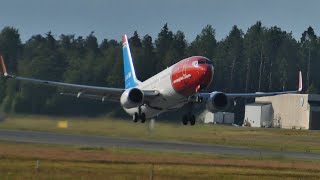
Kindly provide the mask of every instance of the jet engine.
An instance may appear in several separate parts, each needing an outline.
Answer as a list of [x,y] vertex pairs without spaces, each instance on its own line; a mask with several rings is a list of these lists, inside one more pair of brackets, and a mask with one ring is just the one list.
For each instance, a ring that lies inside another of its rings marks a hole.
[[219,92],[212,92],[210,96],[207,100],[206,105],[207,110],[211,111],[209,112],[214,112],[221,111],[227,108],[229,103],[228,99],[225,93]]
[[132,108],[137,107],[143,104],[144,100],[144,94],[140,89],[136,88],[133,88],[125,90],[121,96],[120,101],[121,105],[125,108],[128,109]]

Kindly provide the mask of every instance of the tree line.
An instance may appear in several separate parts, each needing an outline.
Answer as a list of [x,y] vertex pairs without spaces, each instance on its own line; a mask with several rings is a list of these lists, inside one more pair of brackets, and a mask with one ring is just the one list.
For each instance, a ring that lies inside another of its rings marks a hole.
[[[139,35],[136,30],[129,40],[137,75],[140,80],[144,80],[177,62],[184,58],[195,55],[201,55],[213,60],[215,67],[214,81],[208,91],[239,92],[274,91],[291,90],[297,89],[298,81],[298,71],[301,70],[304,78],[304,91],[310,93],[319,93],[320,85],[320,39],[315,33],[312,27],[308,27],[302,34],[299,40],[295,39],[291,32],[287,32],[276,26],[265,28],[259,20],[245,32],[234,25],[228,35],[221,40],[217,42],[214,29],[210,24],[203,28],[193,41],[188,42],[183,31],[172,32],[166,23],[154,39],[149,35]],[[99,44],[93,32],[85,37],[68,34],[62,34],[58,37],[54,37],[51,32],[42,35],[38,34],[33,36],[25,42],[21,41],[18,29],[11,27],[4,27],[0,33],[0,51],[5,59],[9,72],[23,76],[55,81],[100,86],[116,87],[123,88],[124,84],[121,38],[119,40],[105,39]],[[27,113],[90,115],[105,113],[111,113],[115,115],[121,115],[121,108],[112,103],[101,103],[61,96],[59,94],[64,89],[31,84],[0,78],[0,101],[2,110],[6,112]]]

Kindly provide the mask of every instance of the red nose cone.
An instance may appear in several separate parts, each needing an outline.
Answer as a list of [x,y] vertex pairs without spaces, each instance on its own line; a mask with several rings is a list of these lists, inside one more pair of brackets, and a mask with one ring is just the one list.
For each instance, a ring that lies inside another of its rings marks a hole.
[[193,57],[191,57],[183,60],[179,62],[175,65],[174,66],[172,70],[171,81],[172,79],[172,85],[176,92],[185,96],[191,96],[200,90],[200,91],[204,89],[209,86],[212,80],[213,76],[213,66],[211,62],[207,59],[203,57],[197,56]]
[[200,78],[200,83],[201,81],[200,85],[202,86],[202,90],[206,89],[211,83],[213,78],[213,65],[209,64],[204,64],[206,65],[202,65],[205,67],[202,67],[202,73],[203,73],[201,77]]

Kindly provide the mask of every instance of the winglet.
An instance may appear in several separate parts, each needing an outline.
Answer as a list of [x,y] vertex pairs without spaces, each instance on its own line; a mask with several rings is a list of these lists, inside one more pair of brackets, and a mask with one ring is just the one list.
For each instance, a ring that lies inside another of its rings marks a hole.
[[301,92],[302,90],[303,85],[302,84],[302,74],[300,70],[299,73],[299,83],[298,92]]
[[6,78],[8,75],[4,61],[2,56],[0,53],[1,62],[3,73]]

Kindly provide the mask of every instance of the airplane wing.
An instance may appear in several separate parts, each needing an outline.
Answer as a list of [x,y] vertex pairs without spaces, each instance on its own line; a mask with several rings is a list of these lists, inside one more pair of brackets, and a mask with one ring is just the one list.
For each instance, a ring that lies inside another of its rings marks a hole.
[[232,98],[242,97],[243,98],[251,98],[260,97],[271,96],[285,94],[293,94],[298,93],[302,91],[302,75],[300,70],[299,72],[299,83],[298,90],[294,91],[290,91],[274,92],[263,92],[247,93],[226,93],[226,96]]
[[[119,102],[122,94],[125,90],[126,89],[118,88],[113,88],[96,86],[92,86],[75,84],[59,82],[43,80],[31,78],[16,76],[8,74],[6,68],[4,61],[2,56],[0,54],[2,68],[4,76],[7,78],[23,81],[25,81],[37,84],[42,84],[48,86],[61,87],[68,90],[73,92],[62,92],[60,93],[61,95],[77,97],[78,98],[84,98],[97,100],[101,100],[102,102],[107,101]],[[159,95],[159,91],[146,90],[142,90],[146,96],[155,96]]]
[[[264,92],[246,93],[225,93],[226,96],[231,99],[238,98],[254,98],[259,97],[272,96],[284,94],[294,94],[298,93],[302,91],[302,75],[300,70],[299,73],[299,85],[298,90],[294,91],[290,91],[274,92]],[[199,93],[199,95],[203,96],[205,99],[209,97],[210,97],[211,93]]]

